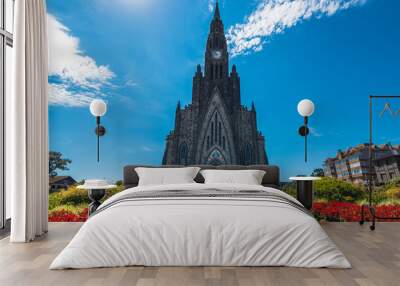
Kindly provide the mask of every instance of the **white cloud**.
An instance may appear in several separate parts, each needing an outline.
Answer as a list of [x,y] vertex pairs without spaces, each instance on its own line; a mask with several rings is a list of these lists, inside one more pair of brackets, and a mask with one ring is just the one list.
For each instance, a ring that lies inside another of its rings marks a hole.
[[345,10],[357,5],[362,5],[368,0],[261,0],[261,2],[253,13],[246,17],[244,23],[237,24],[229,28],[227,33],[227,37],[231,52],[233,57],[238,55],[261,51],[262,50],[267,38],[275,34],[281,34],[287,29],[292,27],[299,23],[312,17],[319,18],[323,16],[330,16],[341,10]]
[[125,82],[125,86],[128,87],[134,87],[138,85],[138,83],[132,80],[129,80]]
[[49,87],[49,102],[54,105],[77,106],[85,106],[95,97],[104,96],[101,92],[102,88],[111,84],[111,80],[115,77],[114,73],[106,66],[98,65],[95,60],[84,53],[79,46],[79,38],[72,36],[69,29],[65,26],[52,15],[48,14],[49,55],[49,76],[57,79],[61,83],[51,83]]
[[142,151],[147,152],[153,152],[154,151],[153,148],[146,146],[142,146],[141,150],[142,148]]
[[208,0],[208,8],[211,13],[214,11],[214,7],[215,3],[214,5],[214,0]]
[[323,135],[314,128],[313,127],[309,127],[310,133],[312,136],[317,137],[322,137]]
[[89,105],[92,100],[97,97],[95,93],[91,93],[89,92],[83,93],[69,90],[68,84],[57,84],[51,83],[53,84],[49,84],[49,103],[53,105],[60,105],[74,107],[79,107]]

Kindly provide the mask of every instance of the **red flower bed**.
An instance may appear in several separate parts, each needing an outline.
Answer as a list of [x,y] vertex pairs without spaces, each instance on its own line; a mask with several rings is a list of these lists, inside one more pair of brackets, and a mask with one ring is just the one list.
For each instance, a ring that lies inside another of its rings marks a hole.
[[88,209],[86,208],[81,211],[81,212],[77,214],[67,210],[63,210],[51,211],[49,214],[48,218],[49,222],[84,222],[87,220],[88,216]]
[[[326,203],[314,203],[312,211],[317,219],[322,220],[335,221],[356,222],[360,220],[361,216],[361,205],[345,202],[328,202]],[[400,217],[400,205],[381,205],[376,207],[376,215],[382,217]],[[365,216],[365,220],[370,220],[370,213],[366,209]],[[386,221],[395,221],[393,220],[383,220]]]
[[[318,220],[354,222],[359,222],[361,215],[361,206],[355,203],[341,202],[318,202],[314,203],[312,211]],[[49,222],[85,222],[88,217],[88,209],[86,208],[77,214],[67,210],[49,211]],[[376,207],[376,215],[383,217],[400,217],[400,205],[383,205]],[[365,220],[370,220],[370,215],[367,210],[365,213]],[[393,220],[384,220],[388,222]]]

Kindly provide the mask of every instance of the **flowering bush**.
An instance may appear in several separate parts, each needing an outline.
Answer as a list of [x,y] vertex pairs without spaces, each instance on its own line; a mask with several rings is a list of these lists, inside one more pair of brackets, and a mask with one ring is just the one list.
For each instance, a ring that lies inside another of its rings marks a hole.
[[[361,217],[361,205],[345,202],[315,202],[312,211],[317,220],[322,220],[340,222],[358,222]],[[88,217],[88,208],[77,210],[67,208],[66,209],[58,208],[49,212],[49,222],[85,222]],[[383,217],[393,217],[395,216],[400,217],[400,205],[381,205],[376,207],[376,215]],[[365,220],[370,220],[370,215],[367,210],[365,212]],[[384,220],[388,222],[392,220]]]
[[[81,190],[74,186],[70,186],[67,190],[63,190],[58,192],[54,192],[49,195],[49,213],[48,217],[50,222],[83,222],[87,220],[88,214],[88,205],[90,201],[88,197],[87,190]],[[119,183],[116,188],[107,190],[105,197],[101,200],[103,201],[117,193],[121,192],[125,187]]]
[[[320,181],[315,182],[314,189],[314,196],[316,200],[333,201],[351,202],[352,203],[362,200],[366,197],[366,192],[362,186],[357,185],[342,181],[337,179],[326,177],[322,177]],[[296,198],[297,191],[296,190],[296,183],[292,182],[284,185],[282,190],[286,193]]]
[[[360,220],[361,216],[361,205],[353,203],[343,202],[337,202],[334,201],[330,202],[317,202],[313,204],[313,212],[315,217],[319,220],[335,221],[356,222]],[[400,217],[400,205],[380,205],[376,207],[376,215],[382,217]],[[368,210],[366,208],[365,215],[365,220],[369,220],[371,218]],[[386,221],[393,221],[391,220],[383,220]]]
[[48,218],[49,222],[84,222],[87,220],[88,216],[88,208],[84,208],[84,209],[78,212],[70,211],[72,210],[62,209],[56,209],[58,210],[49,211],[49,214]]
[[[361,204],[366,202],[365,195],[359,187],[351,184],[328,178],[325,178],[321,181],[316,183],[315,188],[315,200],[324,200],[324,202],[315,202],[313,205],[313,213],[318,220],[355,222],[360,220],[361,212]],[[50,194],[49,203],[49,222],[83,222],[87,220],[88,216],[88,207],[89,199],[85,190],[78,190],[74,185],[67,190],[53,193]],[[376,216],[389,217],[400,216],[399,191],[400,187],[400,183],[396,181],[374,193],[374,202],[379,204],[376,208]],[[108,190],[105,197],[102,201],[123,190],[123,186],[120,184],[114,189]],[[296,197],[296,184],[287,184],[283,190]],[[366,209],[365,216],[366,221],[370,219],[370,214]],[[396,199],[388,200],[388,193]],[[383,197],[381,200],[375,199],[379,195]]]
[[[88,205],[90,202],[87,190],[79,189],[75,186],[71,186],[66,190],[62,190],[58,192],[54,192],[49,195],[49,210],[53,210],[55,208],[59,206],[68,205],[75,206],[84,204]],[[124,187],[120,185],[113,189],[106,190],[106,194],[102,201],[103,201],[115,194],[123,191]]]
[[336,179],[327,177],[323,177],[320,181],[315,181],[315,198],[322,199],[327,201],[331,201],[348,202],[353,203],[362,199],[363,199],[366,194],[365,190],[360,186]]

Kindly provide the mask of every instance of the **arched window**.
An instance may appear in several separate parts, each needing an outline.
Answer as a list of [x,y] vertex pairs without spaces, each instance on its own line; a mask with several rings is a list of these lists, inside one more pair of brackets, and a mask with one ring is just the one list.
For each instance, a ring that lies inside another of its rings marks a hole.
[[211,125],[211,145],[215,144],[214,143],[214,122],[212,122]]
[[214,65],[214,79],[217,79],[218,77],[218,66],[216,65]]
[[219,165],[223,165],[226,163],[225,160],[225,159],[221,153],[218,149],[214,149],[210,154],[207,159],[207,164],[210,165],[218,166]]
[[218,136],[219,134],[218,138],[219,146],[222,146],[222,126],[220,121],[219,123],[219,127],[218,127],[219,129]]
[[226,150],[226,147],[225,136],[223,136],[223,150]]
[[182,165],[187,165],[188,163],[188,149],[186,143],[182,143],[180,147],[179,154],[179,164]]
[[210,137],[208,134],[207,139],[207,149],[211,148],[210,147]]
[[218,142],[218,115],[219,114],[215,113],[215,142]]

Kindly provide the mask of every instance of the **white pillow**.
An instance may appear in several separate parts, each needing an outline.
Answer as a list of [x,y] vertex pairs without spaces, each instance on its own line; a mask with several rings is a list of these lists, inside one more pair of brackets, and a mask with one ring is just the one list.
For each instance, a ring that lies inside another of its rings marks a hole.
[[171,184],[176,184],[195,183],[194,179],[200,170],[201,169],[197,167],[175,168],[153,168],[139,167],[135,169],[139,177],[138,186],[160,185]]
[[261,185],[264,176],[266,172],[261,170],[203,170],[199,173],[201,173],[205,180],[205,184],[218,183],[244,184],[251,185]]

